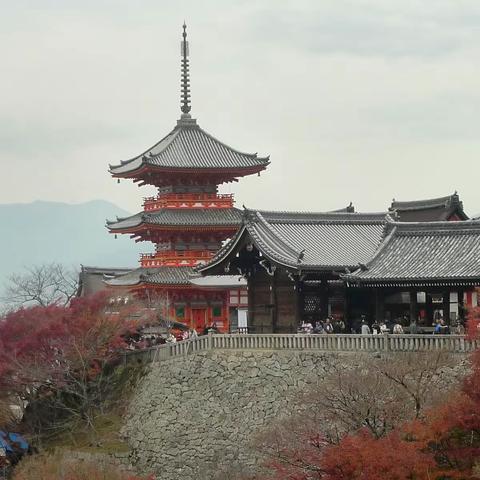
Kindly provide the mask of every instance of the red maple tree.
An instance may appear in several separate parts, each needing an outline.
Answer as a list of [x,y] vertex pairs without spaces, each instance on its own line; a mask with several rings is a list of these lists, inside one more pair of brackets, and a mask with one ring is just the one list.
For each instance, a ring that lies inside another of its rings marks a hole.
[[12,403],[16,403],[21,406],[32,405],[35,400],[48,397],[62,400],[62,406],[72,414],[88,418],[88,410],[95,408],[95,397],[98,393],[98,389],[92,388],[95,380],[100,378],[105,365],[115,361],[119,354],[126,346],[125,339],[140,325],[132,320],[131,312],[127,310],[111,312],[108,298],[104,293],[90,297],[74,299],[68,307],[54,305],[43,307],[39,306],[23,309],[10,313],[0,321],[0,396]]

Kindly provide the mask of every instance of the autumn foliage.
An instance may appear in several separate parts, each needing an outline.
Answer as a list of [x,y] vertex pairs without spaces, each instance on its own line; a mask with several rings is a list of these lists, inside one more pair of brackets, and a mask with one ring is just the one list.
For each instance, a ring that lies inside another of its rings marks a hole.
[[110,312],[108,298],[103,293],[89,298],[78,298],[73,300],[69,306],[52,305],[44,307],[39,306],[22,309],[8,314],[0,322],[0,398],[11,403],[32,408],[41,400],[55,400],[55,408],[64,409],[66,414],[80,417],[88,421],[90,413],[97,407],[99,384],[104,372],[105,366],[115,362],[119,354],[126,346],[125,339],[139,326],[132,322],[130,312]]
[[[411,420],[378,437],[365,428],[344,436],[335,444],[328,442],[318,433],[319,425],[305,429],[300,442],[284,442],[270,447],[269,455],[271,459],[267,465],[269,473],[261,478],[273,480],[429,480],[480,479],[480,353],[477,349],[472,356],[472,369],[457,392],[444,399],[442,403],[427,411],[422,417]],[[471,339],[479,337],[480,307],[469,311],[468,332]],[[274,443],[282,436],[276,433]],[[291,431],[291,426],[285,426],[285,430]]]

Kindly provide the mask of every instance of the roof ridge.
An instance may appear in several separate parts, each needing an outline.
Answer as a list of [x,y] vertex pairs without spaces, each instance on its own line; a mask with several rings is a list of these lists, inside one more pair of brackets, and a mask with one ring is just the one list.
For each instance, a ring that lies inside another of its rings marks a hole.
[[467,221],[462,220],[454,221],[449,221],[445,220],[441,221],[425,222],[392,222],[393,225],[399,226],[401,231],[414,231],[415,228],[419,231],[437,231],[442,230],[451,231],[472,230],[478,228],[480,229],[480,219],[472,219]]
[[330,224],[353,224],[376,223],[387,223],[389,217],[387,212],[374,212],[370,213],[356,212],[301,212],[279,211],[249,210],[253,214],[258,213],[268,220],[268,222],[273,224],[278,223],[308,223],[315,224],[319,223]]
[[262,159],[264,159],[269,160],[270,156],[269,155],[265,157],[258,157],[258,153],[249,153],[238,150],[223,142],[213,135],[209,133],[198,125],[197,124],[198,129],[204,134],[214,141],[217,142],[223,146],[241,155],[247,156],[261,160]]
[[304,214],[339,214],[348,216],[365,215],[386,215],[390,212],[386,211],[368,212],[348,212],[340,210],[319,211],[305,210],[270,210],[260,209],[246,208],[246,210],[254,211],[264,213],[271,213]]
[[[305,251],[305,249],[298,251],[291,247],[289,243],[281,233],[273,228],[270,224],[261,214],[257,212],[255,216],[259,220],[260,224],[270,232],[276,240],[278,239],[281,244],[283,250],[289,253],[296,258],[300,258],[301,253]],[[253,236],[252,232],[248,229],[249,223],[254,223],[254,218],[250,217],[247,221],[246,227],[249,233]],[[289,260],[286,257],[285,260]]]
[[121,167],[134,161],[140,159],[142,159],[142,164],[143,162],[143,157],[145,156],[152,150],[160,144],[171,135],[173,136],[172,141],[175,136],[173,134],[177,131],[177,126],[174,128],[151,147],[147,149],[142,153],[130,159],[120,161],[120,164],[116,165],[109,164],[109,167],[110,171],[113,169]]
[[[163,139],[142,155],[142,161],[143,163],[145,157],[148,158],[154,158],[158,156],[162,153],[166,151],[172,144],[175,139],[179,136],[181,128],[177,125],[170,133],[169,136],[170,136],[161,150],[154,154],[150,153],[147,157],[147,152],[149,152],[149,150],[153,150],[154,148],[165,140],[166,140],[168,136],[164,137]],[[194,127],[190,127],[188,128],[192,128]]]

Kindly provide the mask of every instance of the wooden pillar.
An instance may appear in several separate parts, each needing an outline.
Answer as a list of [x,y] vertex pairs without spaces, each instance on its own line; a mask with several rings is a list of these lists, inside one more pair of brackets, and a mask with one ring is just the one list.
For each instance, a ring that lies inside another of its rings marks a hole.
[[410,312],[410,323],[415,322],[416,324],[418,315],[417,304],[417,291],[412,289],[409,293],[410,301],[409,300]]
[[325,279],[321,281],[320,294],[320,303],[321,313],[322,319],[326,319],[328,315],[328,306],[329,296],[328,287],[328,283],[326,279]]
[[464,295],[464,290],[459,288],[458,293],[458,312],[459,318],[462,323],[464,323],[465,318],[465,314]]
[[443,304],[442,308],[443,310],[443,318],[446,323],[446,324],[450,324],[450,291],[444,291],[442,292]]
[[273,333],[277,333],[277,322],[278,318],[277,299],[277,292],[276,271],[270,278],[270,292],[271,324]]
[[255,300],[253,280],[249,277],[247,284],[248,300],[247,319],[248,333],[256,333],[254,328],[255,322]]
[[346,287],[345,285],[344,296],[344,318],[343,318],[345,325],[345,333],[350,333],[351,331],[351,324],[349,316],[349,300],[350,290],[347,285]]
[[[296,328],[301,324],[303,315],[303,286],[301,281],[297,279],[295,282],[295,300],[296,298],[295,312]],[[295,331],[291,333],[296,333],[296,329]]]
[[385,320],[384,305],[384,291],[381,289],[377,287],[375,291],[375,319],[379,324],[379,322],[383,322]]
[[431,292],[427,291],[426,292],[426,318],[426,322],[428,326],[431,326],[433,322],[433,307],[432,303]]

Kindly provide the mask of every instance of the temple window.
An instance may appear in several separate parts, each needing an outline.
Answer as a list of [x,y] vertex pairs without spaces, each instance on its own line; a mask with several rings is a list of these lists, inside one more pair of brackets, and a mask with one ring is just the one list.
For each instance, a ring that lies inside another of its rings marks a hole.
[[459,313],[459,297],[458,292],[450,292],[450,320],[454,321],[458,319]]

